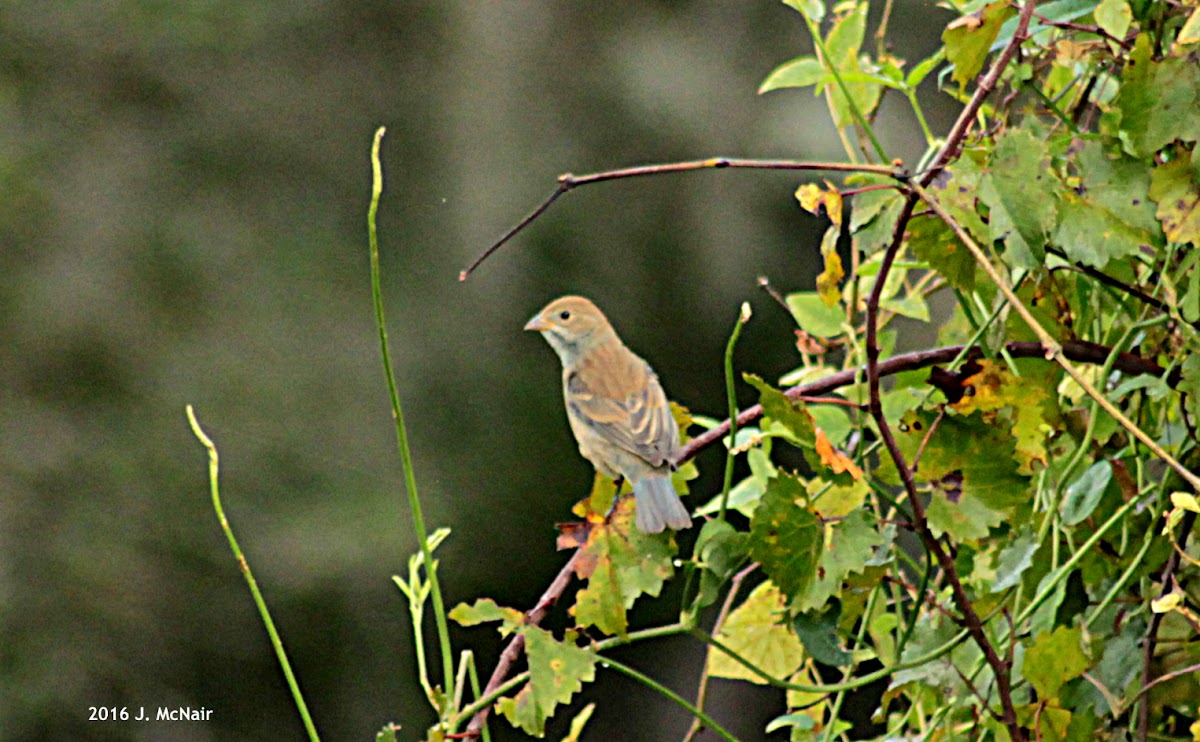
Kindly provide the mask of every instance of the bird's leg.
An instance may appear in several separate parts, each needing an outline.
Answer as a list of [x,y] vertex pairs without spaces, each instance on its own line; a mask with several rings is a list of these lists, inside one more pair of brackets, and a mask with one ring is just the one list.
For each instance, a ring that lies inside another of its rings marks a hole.
[[612,503],[606,515],[606,523],[611,523],[611,519],[616,510],[618,504],[621,497],[620,492],[622,486],[625,480],[623,476],[617,476],[614,480],[614,493]]

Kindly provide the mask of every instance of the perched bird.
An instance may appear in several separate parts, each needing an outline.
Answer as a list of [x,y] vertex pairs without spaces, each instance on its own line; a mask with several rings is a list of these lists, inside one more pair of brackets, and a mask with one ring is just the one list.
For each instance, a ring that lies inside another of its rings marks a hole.
[[561,359],[563,370],[563,390],[568,419],[581,453],[600,472],[616,480],[620,476],[631,483],[635,496],[637,526],[642,532],[657,533],[667,527],[678,529],[690,527],[692,520],[672,485],[673,460],[678,447],[679,433],[658,378],[649,365],[624,345],[603,313],[588,299],[577,296],[564,296],[549,303],[525,325],[525,330],[540,332]]

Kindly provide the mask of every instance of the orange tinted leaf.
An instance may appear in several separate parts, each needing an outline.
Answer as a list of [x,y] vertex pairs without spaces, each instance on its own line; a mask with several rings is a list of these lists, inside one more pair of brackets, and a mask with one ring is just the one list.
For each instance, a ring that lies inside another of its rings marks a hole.
[[816,438],[815,445],[818,456],[834,473],[840,474],[848,471],[855,480],[862,479],[863,471],[845,454],[834,448],[823,430],[816,428]]
[[672,558],[677,550],[670,534],[644,534],[636,528],[634,514],[634,498],[619,499],[607,523],[592,524],[576,565],[576,575],[588,579],[588,584],[576,594],[576,603],[569,611],[580,627],[593,626],[608,634],[623,635],[627,627],[626,611],[642,593],[657,596],[664,582],[673,572]]

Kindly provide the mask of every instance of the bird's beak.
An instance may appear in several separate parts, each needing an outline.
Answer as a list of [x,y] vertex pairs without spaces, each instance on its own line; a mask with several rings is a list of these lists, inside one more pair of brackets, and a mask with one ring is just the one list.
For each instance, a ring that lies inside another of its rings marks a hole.
[[539,314],[531,318],[524,326],[524,330],[529,331],[536,331],[541,332],[551,329],[552,324],[546,320]]

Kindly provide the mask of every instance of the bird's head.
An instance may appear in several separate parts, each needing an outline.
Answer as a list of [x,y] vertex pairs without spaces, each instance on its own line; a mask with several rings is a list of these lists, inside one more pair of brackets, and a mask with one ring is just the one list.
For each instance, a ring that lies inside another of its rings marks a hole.
[[604,314],[589,300],[580,296],[564,296],[549,303],[525,324],[524,330],[540,332],[566,365],[570,364],[577,356],[590,348],[616,335]]

